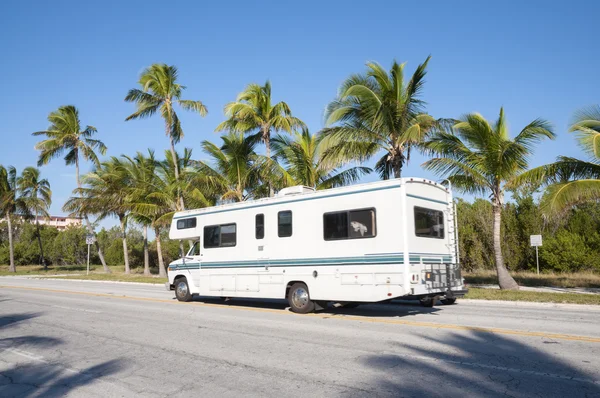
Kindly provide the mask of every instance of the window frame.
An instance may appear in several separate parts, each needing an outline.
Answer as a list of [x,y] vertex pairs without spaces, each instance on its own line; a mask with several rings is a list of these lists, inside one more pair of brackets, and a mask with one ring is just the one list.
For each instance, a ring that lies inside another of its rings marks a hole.
[[[428,208],[420,206],[413,206],[413,212],[414,230],[415,236],[419,238],[438,239],[445,239],[446,237],[445,219],[443,210]],[[428,211],[438,212],[442,214],[442,220],[443,232],[442,236],[424,235],[419,235],[417,232],[417,222],[416,224],[417,216],[417,209]]]
[[[190,217],[188,218],[182,218],[177,220],[176,225],[177,230],[189,229],[196,228],[197,226],[197,217]],[[193,221],[191,226],[187,226],[187,222],[189,221]],[[180,226],[180,223],[182,223],[182,226]]]
[[[377,212],[375,207],[367,207],[369,208],[350,209],[346,210],[334,211],[323,213],[323,237],[324,241],[338,241],[345,240],[366,239],[373,238],[377,237]],[[350,213],[360,211],[372,211],[373,215],[373,231],[373,235],[366,236],[362,236],[350,237],[350,227],[351,220]],[[338,214],[341,213],[347,213],[347,224],[346,226],[348,234],[347,237],[337,238],[326,238],[325,233],[325,216],[332,214]]]
[[[265,235],[265,217],[264,213],[259,213],[255,215],[255,238],[256,240],[260,240],[264,239]],[[258,230],[258,218],[261,217],[262,219],[262,236],[259,237]]]
[[[277,213],[278,234],[279,239],[280,238],[287,238],[293,236],[293,211],[289,210],[282,210]],[[290,213],[290,235],[284,235],[282,236],[280,231],[281,227],[280,220],[280,214],[283,213]]]
[[[206,225],[203,227],[202,246],[203,249],[225,248],[229,248],[237,246],[237,223],[229,223],[225,224],[220,224]],[[232,245],[222,245],[222,234],[221,229],[225,226],[231,226],[232,224],[235,228],[235,243]],[[218,226],[219,240],[219,244],[216,246],[205,246],[206,240],[206,232],[205,234],[207,228],[213,228]]]

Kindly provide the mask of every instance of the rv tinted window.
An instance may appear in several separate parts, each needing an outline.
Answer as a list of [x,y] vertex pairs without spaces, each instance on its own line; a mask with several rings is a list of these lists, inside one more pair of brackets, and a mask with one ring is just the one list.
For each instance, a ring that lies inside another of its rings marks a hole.
[[350,239],[374,237],[376,233],[375,209],[364,209],[362,210],[352,210],[340,212],[328,213],[324,214],[324,240]]
[[220,233],[221,237],[220,247],[230,247],[236,245],[236,224],[230,224],[226,225],[221,225]]
[[335,213],[328,213],[324,215],[324,240],[344,239],[348,239],[348,212],[339,212]]
[[288,237],[292,236],[292,211],[282,211],[278,213],[278,237]]
[[205,226],[204,229],[204,248],[210,248],[219,247],[220,239],[220,226]]
[[436,238],[440,239],[444,238],[444,225],[443,212],[441,211],[418,207],[414,207],[415,221],[415,234],[419,237]]
[[255,217],[255,238],[258,239],[263,239],[265,231],[264,230],[264,214],[257,214]]
[[365,210],[357,210],[349,212],[349,238],[358,238],[373,237],[376,235],[375,224],[375,211],[372,209]]
[[196,226],[196,217],[192,218],[181,219],[177,221],[177,229],[184,229],[195,228]]

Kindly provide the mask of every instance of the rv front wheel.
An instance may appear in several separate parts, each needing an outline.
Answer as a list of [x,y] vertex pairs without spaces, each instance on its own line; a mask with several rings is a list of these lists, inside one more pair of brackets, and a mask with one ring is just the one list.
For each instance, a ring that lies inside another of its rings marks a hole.
[[192,296],[190,292],[186,277],[182,277],[177,279],[176,279],[174,284],[175,288],[175,293],[177,300],[183,302],[187,302],[191,300]]
[[450,305],[455,304],[456,300],[456,298],[446,298],[441,300],[442,304],[446,305]]
[[299,313],[303,314],[313,312],[315,309],[315,303],[310,299],[308,290],[307,286],[303,283],[295,283],[290,289],[288,295],[288,302],[293,312]]

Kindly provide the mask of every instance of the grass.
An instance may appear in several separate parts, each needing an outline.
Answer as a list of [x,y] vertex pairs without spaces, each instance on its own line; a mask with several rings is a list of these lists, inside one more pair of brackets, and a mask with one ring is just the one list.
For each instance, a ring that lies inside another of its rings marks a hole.
[[493,289],[477,288],[469,288],[469,293],[464,297],[467,299],[490,300],[520,301],[533,302],[560,303],[585,304],[600,305],[600,295],[592,294],[560,293],[539,292],[525,291],[506,291]]
[[[548,286],[553,287],[572,288],[576,287],[583,288],[600,288],[600,273],[585,272],[577,273],[543,273],[538,275],[534,272],[510,272],[519,285],[531,287],[539,287]],[[464,277],[467,284],[498,284],[496,272],[491,270],[484,270],[470,273],[464,273]]]
[[[123,281],[150,283],[164,283],[168,279],[155,276],[143,276],[143,269],[138,268],[132,269],[132,274],[126,274],[123,272],[124,266],[109,266],[112,274],[105,274],[101,265],[90,265],[90,274],[86,275],[87,266],[49,266],[47,270],[40,266],[17,266],[17,273],[8,272],[8,266],[1,265],[0,268],[0,276],[25,275],[38,275],[46,277],[69,279],[92,280]],[[159,271],[153,270],[155,274]]]
[[98,273],[87,275],[84,274],[80,275],[75,275],[52,277],[51,278],[69,279],[84,280],[107,281],[129,282],[148,283],[160,284],[166,282],[168,278],[161,278],[157,276],[145,276],[142,274],[133,274],[115,273],[110,274]]

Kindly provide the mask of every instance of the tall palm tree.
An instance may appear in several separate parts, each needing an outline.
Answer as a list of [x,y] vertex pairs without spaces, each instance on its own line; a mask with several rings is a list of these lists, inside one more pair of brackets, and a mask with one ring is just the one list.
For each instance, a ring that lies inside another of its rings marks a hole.
[[523,128],[514,139],[510,138],[503,108],[501,108],[498,120],[492,125],[480,114],[474,113],[466,115],[454,127],[454,132],[436,131],[425,145],[436,157],[424,163],[424,167],[440,175],[447,176],[453,187],[464,192],[478,194],[489,194],[493,208],[493,236],[496,268],[501,289],[518,289],[518,286],[505,267],[501,247],[501,214],[504,203],[504,193],[506,186],[515,187],[514,180],[528,168],[528,157],[532,154],[534,146],[544,138],[553,139],[555,136],[549,123],[541,119],[536,119]]
[[209,192],[215,192],[219,194],[221,200],[239,202],[244,201],[253,196],[253,192],[261,188],[260,170],[261,162],[257,162],[257,156],[255,152],[256,140],[245,137],[243,132],[231,132],[221,137],[223,144],[219,147],[213,143],[205,140],[201,144],[202,148],[211,158],[210,162],[198,161],[199,172],[196,178],[197,185],[204,185]]
[[[107,148],[100,140],[91,138],[97,133],[96,128],[88,125],[82,130],[77,108],[71,105],[62,106],[49,114],[48,119],[50,125],[47,130],[34,132],[34,136],[45,135],[46,139],[36,144],[35,149],[40,151],[38,162],[38,167],[48,164],[53,159],[61,156],[66,152],[64,159],[67,165],[75,165],[77,186],[81,189],[80,168],[80,158],[91,162],[96,166],[100,164],[96,152],[105,155]],[[107,266],[101,248],[96,240],[95,245],[101,262],[106,273],[111,273]],[[83,214],[87,225],[88,233],[95,236],[95,232],[90,222],[87,214]]]
[[127,195],[131,182],[125,167],[119,158],[112,157],[107,161],[103,162],[91,172],[83,176],[82,180],[83,186],[73,191],[77,196],[71,197],[65,204],[62,210],[77,214],[93,214],[97,216],[97,220],[101,220],[111,216],[116,216],[119,220],[121,232],[125,267],[125,273],[130,274],[130,268],[127,241],[127,227],[130,210],[130,204],[127,199]]
[[27,209],[29,214],[35,218],[36,230],[36,235],[40,251],[41,262],[45,269],[47,269],[47,264],[44,255],[43,247],[40,230],[39,217],[49,217],[48,210],[51,204],[51,200],[52,192],[50,188],[50,182],[46,179],[40,179],[40,173],[39,169],[32,167],[26,167],[23,171],[21,175],[17,180],[18,189],[22,200]]
[[[177,67],[164,64],[153,64],[142,72],[139,79],[140,89],[130,89],[124,101],[136,103],[137,110],[125,119],[125,121],[150,117],[159,110],[165,124],[165,132],[169,139],[172,160],[176,158],[175,146],[184,136],[180,121],[173,105],[177,103],[182,109],[198,113],[202,116],[206,115],[208,111],[204,104],[199,101],[181,99],[182,91],[187,88],[177,82],[178,72]],[[178,181],[180,170],[175,161],[175,177]],[[179,210],[184,210],[185,206],[182,196],[180,199]]]
[[420,99],[425,81],[426,70],[430,56],[424,63],[420,64],[408,82],[404,81],[404,64],[393,63],[389,73],[381,66],[374,62],[367,63],[367,73],[352,75],[341,84],[338,97],[327,106],[325,115],[327,127],[321,132],[328,148],[323,159],[334,166],[354,161],[363,162],[384,151],[374,167],[382,179],[400,178],[403,165],[409,161],[412,147],[422,142],[426,134],[439,122],[424,113],[425,102]]
[[[215,131],[226,131],[245,133],[255,133],[252,138],[261,140],[265,144],[266,150],[266,157],[270,159],[271,155],[271,133],[280,131],[290,133],[297,129],[302,129],[306,127],[304,123],[299,119],[293,116],[289,105],[283,101],[273,104],[271,90],[271,85],[268,80],[263,87],[257,84],[249,84],[244,91],[239,94],[235,102],[228,103],[224,109],[227,120],[218,125]],[[274,195],[272,187],[270,189],[270,196]]]
[[286,167],[281,171],[289,185],[302,185],[312,187],[316,189],[325,189],[350,184],[359,180],[361,176],[370,173],[372,169],[365,167],[353,167],[343,171],[338,171],[324,162],[320,162],[323,151],[322,136],[312,135],[305,128],[301,133],[295,132],[292,137],[279,135],[272,140],[275,158]]
[[26,214],[27,208],[23,200],[17,194],[18,190],[17,181],[17,172],[15,168],[11,166],[7,168],[0,165],[0,216],[4,217],[7,221],[9,244],[9,256],[10,260],[9,268],[9,272],[16,272],[16,267],[14,259],[14,245],[12,231],[12,223],[11,216],[15,214]]
[[556,162],[535,168],[520,176],[519,182],[523,183],[528,182],[547,185],[547,190],[541,201],[541,208],[547,215],[557,215],[574,206],[583,202],[600,199],[600,106],[596,105],[578,111],[575,115],[570,131],[575,132],[578,143],[580,147],[588,157],[588,161],[570,157],[559,156]]

